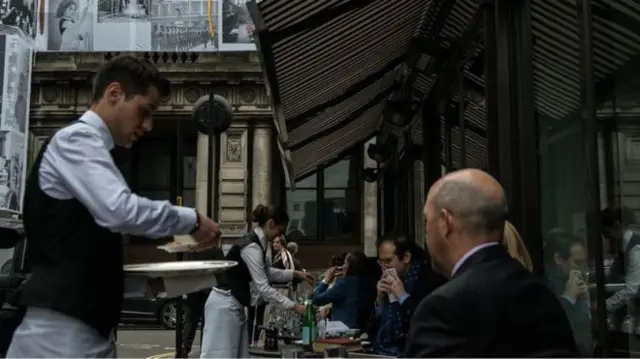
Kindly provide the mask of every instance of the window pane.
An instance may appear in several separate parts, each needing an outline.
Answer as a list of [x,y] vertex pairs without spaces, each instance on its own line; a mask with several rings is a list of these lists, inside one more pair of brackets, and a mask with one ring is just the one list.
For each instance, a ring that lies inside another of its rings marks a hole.
[[356,188],[357,168],[355,168],[355,161],[352,162],[349,156],[324,169],[324,188]]
[[323,202],[322,225],[324,235],[324,239],[337,239],[345,237],[353,238],[358,233],[359,215],[359,206],[360,202],[357,197],[357,191],[348,189],[346,190],[325,190]]
[[[581,110],[580,97],[580,81],[581,77],[579,45],[565,46],[558,52],[547,47],[548,41],[557,42],[556,37],[561,33],[571,36],[577,41],[579,30],[575,23],[564,19],[580,17],[576,7],[562,7],[545,0],[534,0],[532,6],[534,32],[539,36],[533,45],[534,57],[545,64],[554,64],[550,67],[534,67],[535,104],[538,118],[541,210],[542,230],[544,242],[544,271],[548,285],[563,305],[574,332],[574,338],[582,356],[593,357],[593,326],[597,317],[590,315],[590,306],[596,299],[596,291],[586,292],[569,289],[570,294],[565,290],[570,280],[583,280],[588,283],[595,278],[588,265],[596,265],[586,243],[586,219],[585,180],[583,123],[579,115]],[[558,31],[545,31],[552,22]]]
[[165,191],[161,190],[138,190],[138,195],[154,200],[163,200],[172,201],[170,191],[166,190]]
[[296,189],[301,188],[310,188],[314,189],[317,188],[317,174],[313,174],[299,181],[296,181]]
[[287,235],[293,242],[302,238],[317,239],[317,211],[316,190],[306,189],[298,189],[295,191],[289,191],[287,194],[287,206],[290,219],[289,227],[287,231]]
[[137,172],[139,188],[149,188],[160,189],[169,188],[172,174],[171,169],[171,153],[172,145],[169,140],[164,141],[151,141],[139,142],[138,147],[137,160],[138,168]]

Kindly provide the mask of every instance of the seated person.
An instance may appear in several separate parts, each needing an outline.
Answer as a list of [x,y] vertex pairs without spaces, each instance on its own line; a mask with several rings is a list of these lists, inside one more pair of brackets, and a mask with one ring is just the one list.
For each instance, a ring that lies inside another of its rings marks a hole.
[[414,239],[401,236],[387,236],[380,241],[378,247],[378,259],[383,271],[382,275],[377,285],[377,297],[374,310],[366,332],[368,337],[373,343],[373,352],[378,355],[397,356],[401,355],[404,351],[411,318],[421,300],[439,286],[446,282],[446,278],[434,272],[423,250],[416,246]]
[[585,357],[590,357],[594,355],[592,340],[590,310],[588,299],[589,290],[583,274],[586,268],[587,256],[586,248],[580,239],[567,233],[557,231],[548,235],[545,239],[544,250],[547,257],[545,266],[548,286],[557,296],[570,322],[578,350]]
[[[363,271],[366,260],[366,256],[360,252],[352,252],[346,255],[344,264],[342,268],[336,267],[331,267],[326,271],[323,279],[317,286],[313,294],[313,304],[319,306],[332,304],[331,315],[331,321],[340,321],[350,328],[357,328],[358,324],[358,305],[363,284],[360,279],[363,275]],[[330,284],[333,280],[336,276],[335,284],[329,288]]]
[[[338,268],[342,268],[347,253],[344,253],[340,255],[333,255],[330,263],[329,268],[333,267]],[[330,303],[319,307],[319,313],[321,318],[331,317],[330,316],[332,304]],[[331,281],[327,280],[328,288],[333,287],[337,278],[338,277],[334,275]],[[320,279],[321,281],[324,280],[324,274]]]

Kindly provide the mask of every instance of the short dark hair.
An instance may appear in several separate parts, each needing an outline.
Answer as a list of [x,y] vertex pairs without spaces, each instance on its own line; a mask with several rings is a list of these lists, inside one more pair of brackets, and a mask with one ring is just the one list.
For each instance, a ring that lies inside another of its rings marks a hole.
[[272,219],[277,226],[287,225],[289,221],[289,216],[283,208],[278,206],[258,204],[260,205],[256,206],[252,213],[252,221],[258,223],[259,226],[263,226],[268,220]]
[[92,103],[98,102],[102,97],[108,86],[115,82],[120,83],[125,94],[128,99],[136,95],[146,95],[150,87],[156,87],[161,97],[165,97],[169,96],[170,90],[170,84],[168,80],[160,74],[158,70],[152,63],[145,59],[132,56],[119,56],[107,62],[99,67],[93,80],[92,99]]
[[407,252],[410,252],[412,260],[424,260],[426,257],[425,251],[415,244],[415,238],[403,235],[387,234],[381,238],[378,242],[377,246],[378,248],[384,243],[389,243],[393,244],[395,248],[394,253],[398,259],[402,259]]
[[475,233],[492,233],[496,232],[503,233],[508,211],[508,206],[505,198],[498,200],[491,198],[480,188],[476,185],[468,182],[454,179],[448,179],[441,184],[434,196],[434,206],[437,212],[443,209],[451,211],[452,215],[461,219],[463,227],[470,232]]
[[608,207],[601,211],[601,221],[603,227],[610,227],[614,226],[616,222],[620,222],[621,224],[626,226],[629,225],[636,224],[636,220],[634,212],[630,209],[626,207]]
[[334,267],[340,266],[344,265],[346,255],[348,254],[346,253],[342,253],[344,254],[334,255],[332,256],[331,261],[331,266]]
[[543,252],[544,258],[551,263],[557,253],[562,259],[568,259],[571,255],[571,249],[576,245],[584,246],[584,242],[578,237],[560,230],[552,230],[545,236],[544,241]]
[[348,261],[348,267],[345,276],[351,276],[361,278],[364,276],[367,262],[367,258],[365,254],[359,251],[355,251],[347,254],[344,261]]

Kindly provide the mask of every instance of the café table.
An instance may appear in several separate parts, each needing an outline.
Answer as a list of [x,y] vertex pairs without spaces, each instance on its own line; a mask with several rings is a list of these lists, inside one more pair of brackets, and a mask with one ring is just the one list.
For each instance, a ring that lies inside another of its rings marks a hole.
[[304,350],[303,355],[304,358],[323,358],[325,354],[313,352],[310,348],[304,348],[303,346],[294,344],[280,344],[277,350],[268,350],[261,346],[255,346],[249,348],[249,354],[252,356],[266,358],[282,358],[282,352],[289,349],[300,349]]
[[294,342],[302,339],[302,336],[299,334],[286,334],[282,333],[284,334],[278,334],[278,339],[283,341],[286,344],[295,344]]

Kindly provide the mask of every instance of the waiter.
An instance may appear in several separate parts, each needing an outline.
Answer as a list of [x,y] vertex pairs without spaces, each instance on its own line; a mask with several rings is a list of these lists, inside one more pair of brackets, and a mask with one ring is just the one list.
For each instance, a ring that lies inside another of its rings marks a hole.
[[[161,98],[169,95],[169,84],[149,62],[129,56],[114,58],[99,68],[94,79],[91,108],[76,121],[57,131],[42,147],[27,179],[24,208],[24,226],[28,242],[27,256],[32,268],[32,275],[16,292],[12,303],[27,308],[24,317],[14,334],[6,357],[80,357],[85,358],[116,357],[114,331],[118,323],[125,286],[123,268],[123,246],[121,233],[157,238],[190,233],[198,243],[197,250],[215,246],[220,235],[218,224],[190,208],[175,206],[165,201],[154,201],[132,193],[110,155],[114,145],[130,148],[139,138],[152,129],[152,118]],[[126,283],[130,285],[148,285],[144,283]]]
[[271,242],[285,230],[289,221],[288,215],[282,208],[268,205],[257,205],[252,214],[253,220],[257,225],[254,230],[232,246],[226,256],[228,260],[236,261],[238,265],[217,276],[218,285],[212,289],[205,305],[205,316],[201,354],[200,358],[248,358],[249,339],[245,309],[251,305],[252,299],[250,283],[255,283],[255,289],[266,302],[277,305],[281,308],[293,310],[302,315],[306,309],[304,305],[298,305],[271,287],[268,281],[281,282],[289,282],[295,278],[312,282],[314,278],[305,272],[290,270],[282,270],[271,267],[266,260],[267,249]]

